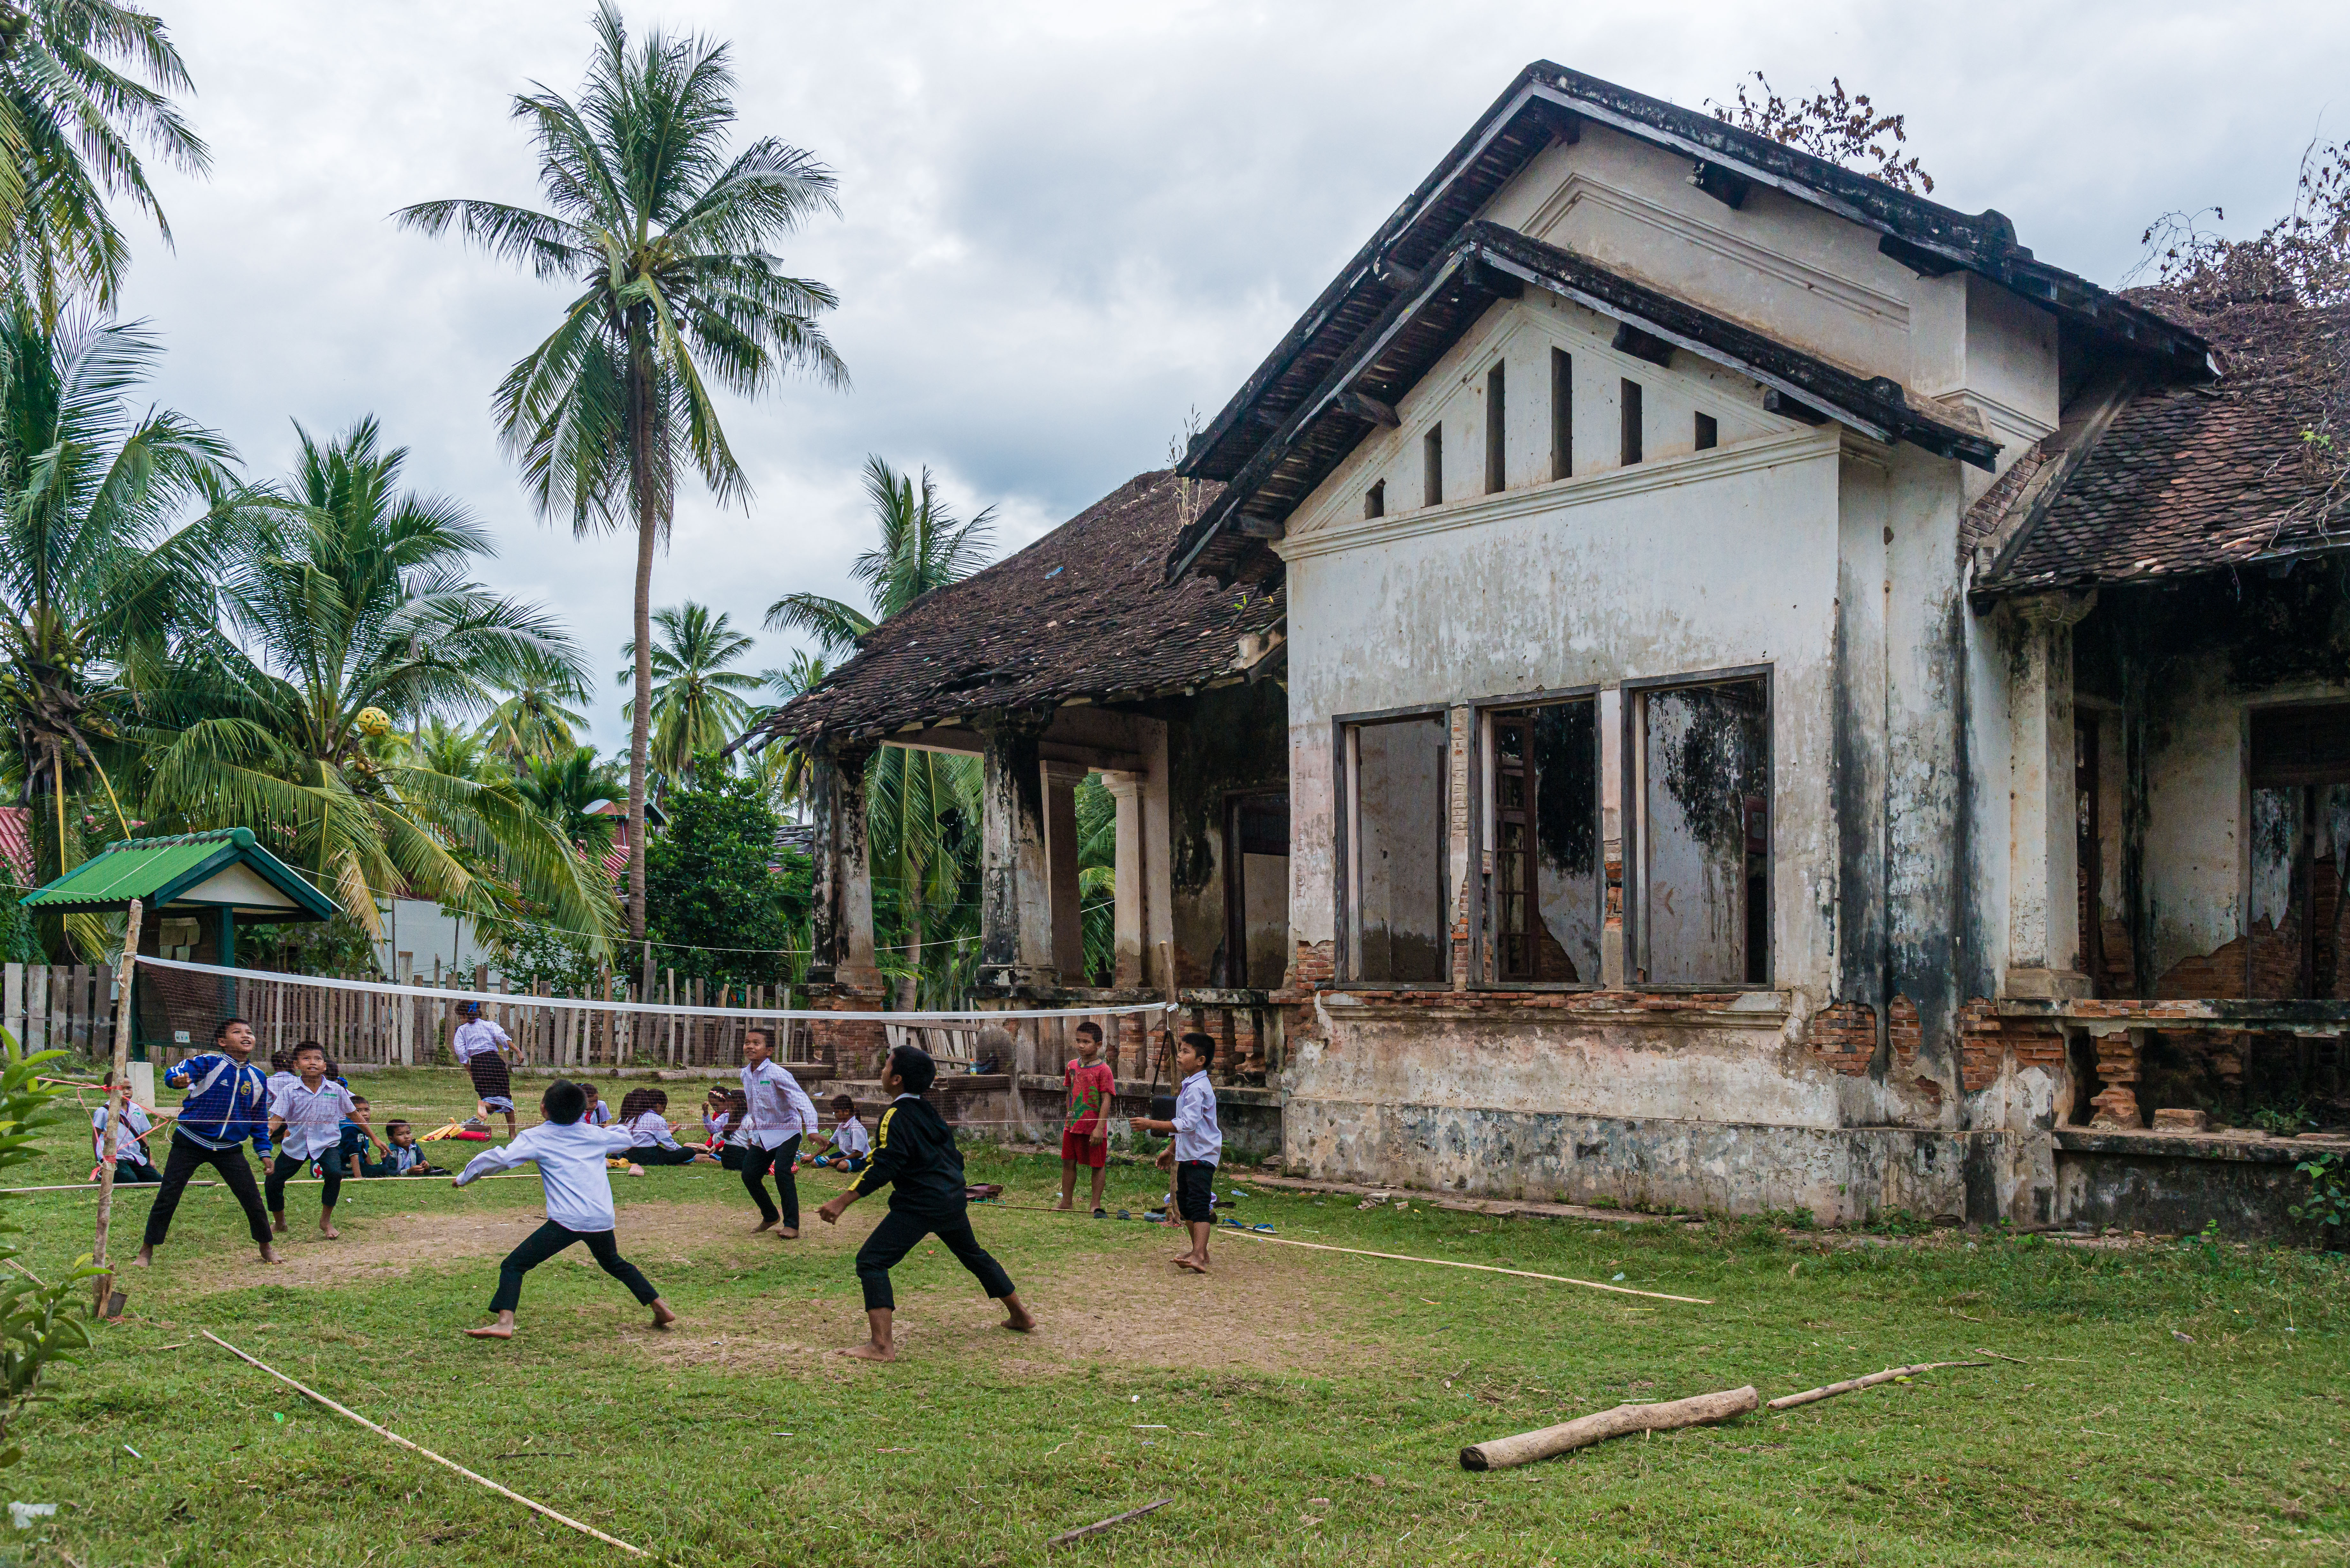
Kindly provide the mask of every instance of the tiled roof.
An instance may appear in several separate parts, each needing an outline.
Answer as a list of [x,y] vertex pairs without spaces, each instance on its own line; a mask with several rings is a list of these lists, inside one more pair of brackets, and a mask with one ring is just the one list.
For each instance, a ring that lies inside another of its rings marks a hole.
[[[856,655],[770,720],[764,733],[827,739],[880,738],[905,727],[990,711],[1041,711],[1073,700],[1130,701],[1184,691],[1232,675],[1240,665],[1239,639],[1280,628],[1286,603],[1279,585],[1244,581],[1221,587],[1203,575],[1166,582],[1162,566],[1186,515],[1174,474],[1162,471],[1139,475],[1030,546],[957,584],[927,595],[868,634]],[[1206,506],[1222,487],[1193,481],[1195,506]]]
[[2267,301],[2199,306],[2144,290],[2136,297],[2211,340],[2223,368],[2220,380],[2196,388],[2155,388],[2128,400],[2054,496],[2029,496],[2029,478],[2012,470],[1969,514],[1967,544],[1990,542],[2022,523],[2022,531],[1977,588],[1997,593],[2163,579],[2350,545],[2350,516],[2336,483],[2345,452],[2338,434],[2330,452],[2303,439],[2323,410],[2324,387],[2342,383],[2350,312]]

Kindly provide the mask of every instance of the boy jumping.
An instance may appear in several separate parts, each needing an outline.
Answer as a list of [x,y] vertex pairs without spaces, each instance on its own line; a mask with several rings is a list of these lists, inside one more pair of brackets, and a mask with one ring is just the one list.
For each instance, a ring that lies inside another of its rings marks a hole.
[[895,1096],[879,1123],[872,1162],[851,1188],[823,1205],[818,1217],[831,1225],[858,1199],[886,1185],[893,1187],[888,1213],[864,1241],[855,1260],[868,1320],[869,1341],[837,1354],[884,1363],[894,1359],[894,1297],[889,1271],[927,1235],[935,1235],[1006,1309],[1005,1327],[1025,1333],[1035,1325],[1005,1272],[976,1241],[967,1217],[962,1161],[951,1131],[921,1096],[935,1079],[935,1064],[926,1052],[909,1044],[892,1048],[884,1070],[883,1088]]
[[323,1178],[319,1230],[326,1240],[340,1239],[332,1220],[344,1176],[359,1174],[348,1167],[340,1127],[347,1115],[371,1134],[366,1111],[343,1085],[327,1078],[324,1047],[306,1043],[294,1053],[295,1079],[276,1091],[269,1106],[271,1135],[277,1140],[278,1153],[265,1180],[265,1195],[276,1233],[286,1234],[285,1188],[288,1179],[316,1158]]
[[490,1303],[496,1323],[466,1330],[472,1337],[511,1339],[524,1274],[576,1242],[585,1242],[597,1263],[653,1311],[652,1327],[664,1330],[678,1318],[638,1269],[620,1256],[615,1243],[617,1223],[606,1159],[629,1148],[629,1133],[584,1126],[585,1096],[577,1085],[558,1079],[546,1089],[541,1104],[546,1121],[526,1130],[507,1146],[491,1147],[473,1158],[452,1181],[458,1189],[484,1176],[536,1161],[544,1181],[546,1221],[502,1262],[499,1285]]
[[1213,1231],[1212,1184],[1221,1155],[1221,1135],[1214,1093],[1206,1075],[1216,1047],[1212,1037],[1201,1033],[1189,1033],[1180,1037],[1176,1055],[1177,1068],[1183,1075],[1171,1121],[1135,1117],[1134,1127],[1174,1136],[1176,1207],[1192,1239],[1191,1249],[1173,1260],[1180,1268],[1203,1275],[1209,1269],[1209,1242]]
[[[746,1031],[740,1083],[749,1108],[748,1134],[741,1168],[743,1182],[763,1217],[754,1233],[781,1226],[778,1234],[786,1241],[799,1236],[800,1208],[794,1169],[801,1137],[819,1130],[814,1106],[794,1075],[772,1059],[774,1036],[769,1030],[757,1026]],[[768,1197],[764,1178],[773,1169],[782,1208]]]
[[272,1153],[267,1119],[266,1075],[248,1062],[255,1042],[249,1023],[232,1016],[216,1026],[214,1051],[190,1057],[165,1072],[166,1085],[189,1090],[175,1125],[160,1189],[147,1219],[142,1244],[133,1261],[137,1266],[151,1266],[154,1249],[164,1242],[185,1186],[200,1166],[210,1164],[242,1208],[264,1264],[282,1262],[273,1247],[270,1223],[254,1172],[240,1146],[248,1139],[265,1159]]
[[1066,1064],[1066,1117],[1061,1147],[1063,1169],[1059,1210],[1071,1210],[1078,1167],[1091,1167],[1090,1208],[1095,1218],[1107,1217],[1103,1202],[1106,1174],[1108,1100],[1115,1091],[1114,1070],[1102,1059],[1103,1035],[1100,1026],[1088,1019],[1076,1026],[1077,1057]]

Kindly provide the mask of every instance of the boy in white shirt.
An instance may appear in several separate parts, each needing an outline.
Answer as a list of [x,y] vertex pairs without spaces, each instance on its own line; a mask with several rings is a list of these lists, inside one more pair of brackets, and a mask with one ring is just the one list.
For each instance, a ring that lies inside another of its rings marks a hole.
[[652,1327],[664,1330],[678,1318],[639,1271],[619,1254],[616,1242],[617,1220],[606,1161],[629,1148],[631,1135],[622,1130],[593,1127],[583,1123],[585,1096],[577,1084],[557,1079],[545,1093],[541,1108],[546,1119],[502,1147],[492,1147],[476,1156],[452,1182],[458,1189],[483,1176],[536,1161],[545,1184],[546,1221],[502,1262],[498,1289],[489,1303],[496,1322],[465,1331],[472,1337],[511,1339],[525,1272],[577,1242],[585,1242],[599,1267],[628,1287],[640,1303],[653,1309]]
[[265,1183],[265,1193],[275,1233],[286,1234],[285,1189],[287,1179],[315,1158],[324,1178],[319,1229],[326,1239],[340,1239],[332,1220],[347,1164],[342,1146],[341,1123],[348,1116],[372,1137],[367,1112],[357,1106],[348,1088],[325,1076],[326,1060],[322,1045],[308,1042],[296,1048],[294,1064],[297,1077],[275,1090],[269,1105],[269,1129],[278,1149]]
[[[754,1234],[782,1225],[777,1234],[785,1241],[799,1237],[800,1210],[794,1169],[801,1137],[819,1130],[815,1106],[792,1074],[772,1060],[773,1034],[757,1026],[746,1032],[741,1081],[749,1109],[746,1144],[741,1168],[743,1182],[763,1217]],[[767,1195],[764,1178],[773,1169],[782,1209]]]
[[1176,1057],[1177,1069],[1183,1075],[1172,1119],[1134,1118],[1132,1126],[1174,1137],[1176,1208],[1191,1234],[1192,1248],[1174,1260],[1178,1267],[1197,1274],[1209,1272],[1209,1242],[1213,1231],[1212,1185],[1221,1155],[1221,1135],[1214,1093],[1206,1075],[1215,1051],[1215,1040],[1203,1033],[1188,1033],[1179,1042]]
[[106,1158],[107,1128],[110,1106],[119,1106],[121,1114],[121,1127],[115,1157],[117,1184],[158,1184],[162,1176],[152,1164],[144,1139],[153,1126],[146,1111],[132,1100],[130,1085],[125,1084],[117,1088],[110,1070],[104,1079],[108,1101],[92,1113],[95,1159],[102,1168]]

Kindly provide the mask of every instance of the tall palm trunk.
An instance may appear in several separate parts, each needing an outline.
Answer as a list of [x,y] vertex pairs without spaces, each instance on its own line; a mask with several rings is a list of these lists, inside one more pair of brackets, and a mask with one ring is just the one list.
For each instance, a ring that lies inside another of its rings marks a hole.
[[629,336],[630,455],[634,483],[638,532],[633,613],[633,688],[628,815],[629,839],[629,915],[630,939],[643,957],[645,995],[650,995],[650,956],[647,938],[646,805],[651,711],[651,672],[650,604],[652,568],[660,520],[659,489],[654,477],[652,444],[652,384],[643,322],[631,319]]
[[920,1004],[920,992],[924,940],[924,912],[920,874],[907,879],[905,894],[909,958],[910,969],[904,1005],[907,1011],[918,1011]]

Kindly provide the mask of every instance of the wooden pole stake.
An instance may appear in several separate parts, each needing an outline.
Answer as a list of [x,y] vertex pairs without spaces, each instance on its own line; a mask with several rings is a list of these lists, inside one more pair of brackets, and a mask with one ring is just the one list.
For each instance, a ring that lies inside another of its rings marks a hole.
[[366,1428],[387,1439],[557,1522],[640,1557],[650,1553],[552,1510],[457,1464],[377,1424],[279,1372],[208,1331],[198,1329],[204,1337],[322,1406]]
[[1107,1530],[1116,1525],[1142,1516],[1170,1504],[1175,1499],[1165,1498],[1110,1518],[1071,1531],[1052,1538],[1046,1542],[1048,1548],[1063,1546]]
[[1941,1368],[1990,1366],[1990,1361],[1953,1361],[1904,1366],[1779,1397],[1769,1402],[1768,1408],[1774,1411],[1799,1407],[1837,1396]]
[[1409,1262],[1517,1276],[1565,1283],[1608,1293],[1671,1301],[1690,1304],[1716,1304],[1712,1299],[1690,1297],[1505,1267],[1386,1252],[1314,1242],[1229,1228],[1216,1233],[1219,1237],[1236,1236],[1249,1240],[1388,1260]]
[[133,898],[129,904],[125,942],[117,971],[117,999],[112,1061],[112,1086],[106,1090],[107,1108],[105,1147],[99,1177],[99,1195],[93,1253],[94,1263],[101,1272],[93,1281],[95,1306],[99,1316],[107,1317],[114,1277],[107,1262],[116,1163],[125,1118],[120,1102],[121,1090],[128,1081],[128,1058],[132,1020],[132,980],[143,915],[142,901]]
[[1463,1448],[1459,1456],[1462,1469],[1476,1471],[1511,1468],[1634,1432],[1675,1429],[1725,1421],[1752,1412],[1758,1406],[1758,1391],[1752,1386],[1655,1404],[1628,1404],[1546,1428]]

